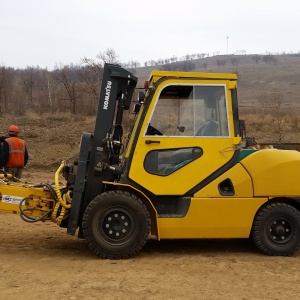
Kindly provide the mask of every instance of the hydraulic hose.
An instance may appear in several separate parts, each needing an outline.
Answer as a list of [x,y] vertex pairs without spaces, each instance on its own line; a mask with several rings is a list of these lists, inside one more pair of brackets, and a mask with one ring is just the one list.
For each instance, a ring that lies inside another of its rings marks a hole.
[[[48,216],[48,215],[54,211],[54,207],[53,209],[50,209],[41,216],[39,217],[33,217],[29,215],[25,212],[30,211],[32,211],[31,212],[35,210],[34,208],[27,208],[23,209],[22,205],[26,200],[30,200],[32,198],[26,198],[28,197],[22,199],[22,200],[19,204],[20,216],[23,220],[27,222],[32,223],[40,221],[44,221],[51,220],[52,218]],[[35,185],[32,187],[47,187],[50,192],[53,198],[53,199],[57,200],[57,197],[55,192],[51,184],[47,183],[43,183]]]
[[58,201],[59,201],[63,208],[67,209],[71,208],[71,204],[67,204],[66,198],[63,199],[60,191],[59,180],[59,175],[64,166],[64,161],[63,161],[60,166],[57,170],[55,174],[55,190]]
[[21,202],[19,204],[20,213],[20,217],[25,221],[30,223],[39,222],[37,221],[42,221],[51,220],[51,217],[46,217],[55,209],[51,209],[43,214],[42,216],[38,217],[33,217],[27,214],[26,215],[26,211],[33,211],[36,209],[29,208],[23,209],[22,207],[23,203],[28,199],[29,200],[32,198],[23,198]]
[[[72,200],[70,195],[70,191],[62,195],[60,188],[59,181],[59,175],[61,172],[65,164],[63,160],[60,166],[57,170],[55,174],[55,187],[54,187],[57,201],[52,213],[52,220],[59,225],[60,225],[62,221],[66,218],[68,214],[67,209],[71,208],[71,202]],[[69,202],[69,204],[66,203]]]

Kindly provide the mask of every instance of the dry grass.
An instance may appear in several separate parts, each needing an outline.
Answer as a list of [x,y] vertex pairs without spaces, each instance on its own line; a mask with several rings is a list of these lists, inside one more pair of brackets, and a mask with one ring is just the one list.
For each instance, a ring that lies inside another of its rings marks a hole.
[[[293,114],[284,114],[282,117],[282,121],[280,125],[278,125],[278,121],[274,115],[267,114],[249,113],[241,114],[241,118],[245,119],[246,125],[247,136],[255,137],[258,143],[298,143],[300,140],[300,116]],[[282,136],[281,140],[279,137]]]
[[30,157],[28,167],[34,168],[35,167],[41,168],[54,169],[59,166],[61,160],[72,160],[79,154],[79,145],[81,138],[82,132],[93,132],[95,117],[75,116],[70,114],[42,115],[38,115],[34,113],[27,113],[23,116],[5,116],[0,119],[1,135],[7,135],[7,127],[12,124],[17,124],[20,129],[20,137],[26,141]]
[[[93,132],[94,128],[95,117],[74,116],[70,114],[42,115],[37,115],[33,113],[28,113],[23,116],[5,116],[0,119],[0,126],[2,135],[6,135],[9,124],[17,124],[20,128],[20,136],[26,140],[30,156],[28,167],[33,168],[45,169],[54,171],[59,165],[62,160],[66,160],[72,162],[77,158],[79,151],[79,145],[81,138],[82,132]],[[247,136],[255,136],[258,143],[271,143],[278,142],[278,128],[276,128],[276,121],[271,114],[249,113],[245,112],[240,114],[241,118],[246,120]],[[282,142],[297,143],[300,139],[300,117],[296,114],[291,115],[285,114],[283,118],[283,127],[280,133],[283,137]],[[130,126],[124,126],[124,139],[127,135],[127,132]]]

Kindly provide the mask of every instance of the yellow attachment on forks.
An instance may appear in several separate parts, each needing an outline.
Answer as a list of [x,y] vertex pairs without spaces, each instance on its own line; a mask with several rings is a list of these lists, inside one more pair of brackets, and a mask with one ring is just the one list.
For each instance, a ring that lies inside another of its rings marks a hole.
[[0,181],[0,211],[3,212],[20,213],[21,217],[25,220],[29,222],[43,220],[43,221],[47,219],[50,211],[52,210],[55,204],[54,192],[51,189],[51,183],[41,184],[36,184],[20,182]]
[[59,225],[60,225],[62,221],[68,217],[68,215],[72,200],[70,191],[65,191],[62,195],[62,191],[65,187],[60,185],[59,180],[59,175],[63,169],[65,163],[63,161],[55,174],[55,184],[51,183],[42,183],[36,184],[19,181],[18,182],[9,174],[0,174],[0,212],[5,212],[20,213],[21,218],[27,222],[34,222],[51,220]]

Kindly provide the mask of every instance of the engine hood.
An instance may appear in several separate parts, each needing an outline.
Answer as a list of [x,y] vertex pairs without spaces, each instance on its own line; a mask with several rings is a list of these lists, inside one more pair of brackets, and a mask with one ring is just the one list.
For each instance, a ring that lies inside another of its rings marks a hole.
[[256,151],[244,158],[240,162],[248,172],[252,179],[254,196],[258,197],[263,196],[273,197],[277,196],[300,197],[300,152],[291,150],[285,150],[270,149],[266,150],[262,150]]

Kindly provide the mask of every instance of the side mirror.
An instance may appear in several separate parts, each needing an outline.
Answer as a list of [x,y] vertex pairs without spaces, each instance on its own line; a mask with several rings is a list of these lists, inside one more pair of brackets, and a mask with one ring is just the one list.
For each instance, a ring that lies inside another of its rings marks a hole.
[[142,104],[144,103],[145,95],[145,93],[140,91],[139,90],[138,97],[138,102]]
[[133,112],[136,114],[140,111],[141,105],[140,103],[135,103],[133,108]]
[[185,130],[185,127],[183,126],[178,126],[177,128],[182,134]]
[[245,120],[239,120],[239,123],[240,135],[243,141],[244,140],[246,139],[246,125]]

